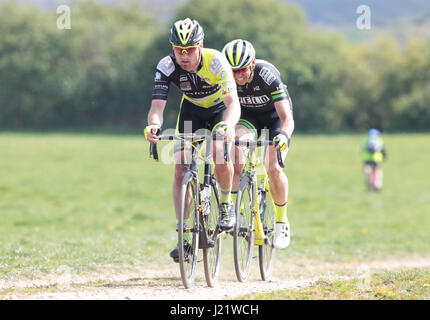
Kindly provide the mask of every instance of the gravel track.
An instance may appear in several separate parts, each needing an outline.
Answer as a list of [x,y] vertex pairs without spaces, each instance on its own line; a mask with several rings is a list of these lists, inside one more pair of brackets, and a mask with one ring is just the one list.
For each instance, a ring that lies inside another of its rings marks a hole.
[[236,280],[234,269],[230,266],[222,266],[220,278],[217,284],[214,288],[207,287],[202,266],[198,267],[194,288],[184,289],[181,282],[178,269],[176,264],[169,265],[168,269],[156,267],[139,270],[135,268],[121,272],[110,270],[104,270],[97,274],[86,275],[60,274],[54,274],[43,279],[14,281],[10,280],[0,280],[0,297],[7,300],[129,300],[209,300],[230,299],[251,293],[259,293],[285,289],[298,289],[311,285],[321,277],[328,280],[359,278],[376,270],[426,267],[430,266],[430,258],[414,258],[416,259],[377,261],[362,263],[340,264],[310,264],[304,263],[291,265],[277,264],[271,281],[265,282],[260,280],[257,263],[253,265],[250,277],[246,283],[240,283]]

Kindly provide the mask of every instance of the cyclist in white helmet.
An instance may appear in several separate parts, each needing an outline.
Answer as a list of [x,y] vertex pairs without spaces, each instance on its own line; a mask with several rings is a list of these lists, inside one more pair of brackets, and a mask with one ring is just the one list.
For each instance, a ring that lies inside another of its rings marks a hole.
[[[290,242],[290,227],[287,215],[288,183],[287,177],[278,163],[277,156],[277,149],[280,149],[284,160],[287,153],[294,128],[292,102],[286,87],[282,82],[279,71],[269,62],[255,58],[255,49],[249,41],[237,39],[226,44],[222,51],[232,67],[233,73],[237,86],[237,90],[241,107],[241,117],[235,129],[237,138],[250,138],[258,139],[264,129],[268,130],[268,138],[276,142],[276,146],[269,146],[265,161],[270,183],[270,189],[275,203],[276,229],[274,240],[274,247],[279,249],[286,248]],[[246,154],[240,148],[236,146],[235,159],[235,167],[232,191],[233,199],[237,196],[240,178],[244,167]]]
[[363,168],[364,172],[366,185],[369,190],[373,190],[377,191],[381,190],[383,183],[383,172],[381,166],[382,162],[386,160],[387,156],[385,146],[379,130],[374,128],[372,128],[368,131],[368,135],[364,144],[362,151]]

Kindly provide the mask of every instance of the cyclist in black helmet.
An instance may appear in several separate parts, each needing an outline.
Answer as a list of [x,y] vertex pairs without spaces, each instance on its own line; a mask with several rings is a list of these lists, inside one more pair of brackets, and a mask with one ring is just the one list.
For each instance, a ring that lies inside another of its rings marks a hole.
[[[276,219],[274,243],[274,247],[280,249],[287,247],[290,242],[290,227],[287,215],[288,179],[277,161],[277,149],[280,149],[284,160],[288,150],[292,134],[294,130],[294,123],[292,109],[292,102],[286,87],[281,80],[279,71],[269,62],[255,58],[255,49],[249,41],[237,39],[226,44],[222,51],[232,67],[237,87],[242,113],[236,129],[236,134],[238,138],[244,137],[257,139],[263,133],[263,129],[268,130],[268,138],[276,142],[277,146],[269,146],[265,163],[269,177],[271,193],[275,204],[274,208]],[[235,151],[235,168],[232,192],[234,198],[236,197],[240,179],[245,162],[245,154],[238,146]]]
[[[170,32],[170,42],[172,46],[173,52],[161,60],[156,67],[151,106],[148,116],[148,125],[145,129],[145,136],[148,141],[157,143],[157,132],[161,129],[163,122],[163,113],[166,103],[170,84],[173,83],[182,93],[182,97],[176,130],[178,134],[191,133],[203,128],[219,134],[228,142],[234,137],[234,128],[240,116],[240,107],[236,91],[236,86],[230,65],[219,51],[203,47],[204,32],[198,21],[187,18],[174,23]],[[235,221],[235,214],[230,195],[234,169],[232,163],[228,163],[221,159],[215,159],[215,155],[223,154],[223,141],[214,141],[215,176],[220,187],[220,199],[223,218],[221,226],[224,230],[229,231],[233,229]],[[184,144],[178,144],[175,150],[175,170],[173,186],[173,200],[177,218],[178,219],[180,188],[184,170]],[[176,261],[178,257],[178,251],[177,246],[169,255]]]

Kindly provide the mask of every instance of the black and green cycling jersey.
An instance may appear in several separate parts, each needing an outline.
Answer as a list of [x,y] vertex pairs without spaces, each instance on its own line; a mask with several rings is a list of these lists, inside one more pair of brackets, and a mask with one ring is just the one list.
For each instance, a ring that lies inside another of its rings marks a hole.
[[269,140],[273,139],[280,131],[282,123],[276,110],[275,103],[284,100],[288,100],[291,109],[292,111],[292,102],[286,86],[281,80],[280,73],[276,67],[267,61],[260,59],[256,59],[255,67],[253,71],[254,73],[251,81],[243,85],[238,85],[237,90],[242,112],[240,117],[239,124],[248,128],[254,135],[256,139],[261,136],[263,129],[269,129]]
[[258,112],[258,113],[270,111],[275,109],[274,103],[278,101],[288,99],[292,108],[292,103],[286,86],[282,81],[279,72],[275,66],[264,60],[260,59],[256,59],[256,61],[253,78],[251,82],[244,85],[237,85],[237,91],[241,107],[241,108],[251,112]]

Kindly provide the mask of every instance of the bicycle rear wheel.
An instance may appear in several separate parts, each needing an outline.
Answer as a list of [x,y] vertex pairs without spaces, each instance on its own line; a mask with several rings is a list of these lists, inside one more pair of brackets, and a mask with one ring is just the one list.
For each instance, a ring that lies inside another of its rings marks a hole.
[[260,274],[263,281],[269,281],[271,277],[272,270],[275,250],[273,247],[273,240],[275,233],[275,214],[269,192],[265,191],[259,191],[260,198],[260,216],[263,226],[263,230],[265,237],[264,244],[259,246],[259,260]]
[[255,231],[254,228],[254,221],[255,187],[251,180],[248,176],[242,176],[237,196],[236,207],[236,223],[233,232],[233,242],[235,269],[237,278],[240,282],[244,282],[248,277],[253,252]]
[[[179,262],[182,282],[185,288],[189,288],[193,286],[197,262],[198,252],[199,231],[198,192],[198,182],[190,172],[187,172],[184,177],[181,188],[180,199],[180,211],[178,219],[178,238]],[[188,225],[183,222],[187,216],[188,218]]]
[[220,263],[222,238],[218,235],[218,231],[217,227],[220,215],[219,206],[219,199],[217,189],[215,183],[212,181],[210,184],[210,211],[208,215],[201,215],[204,220],[206,233],[210,243],[208,247],[204,248],[203,247],[204,268],[206,281],[209,287],[214,287],[218,278]]

